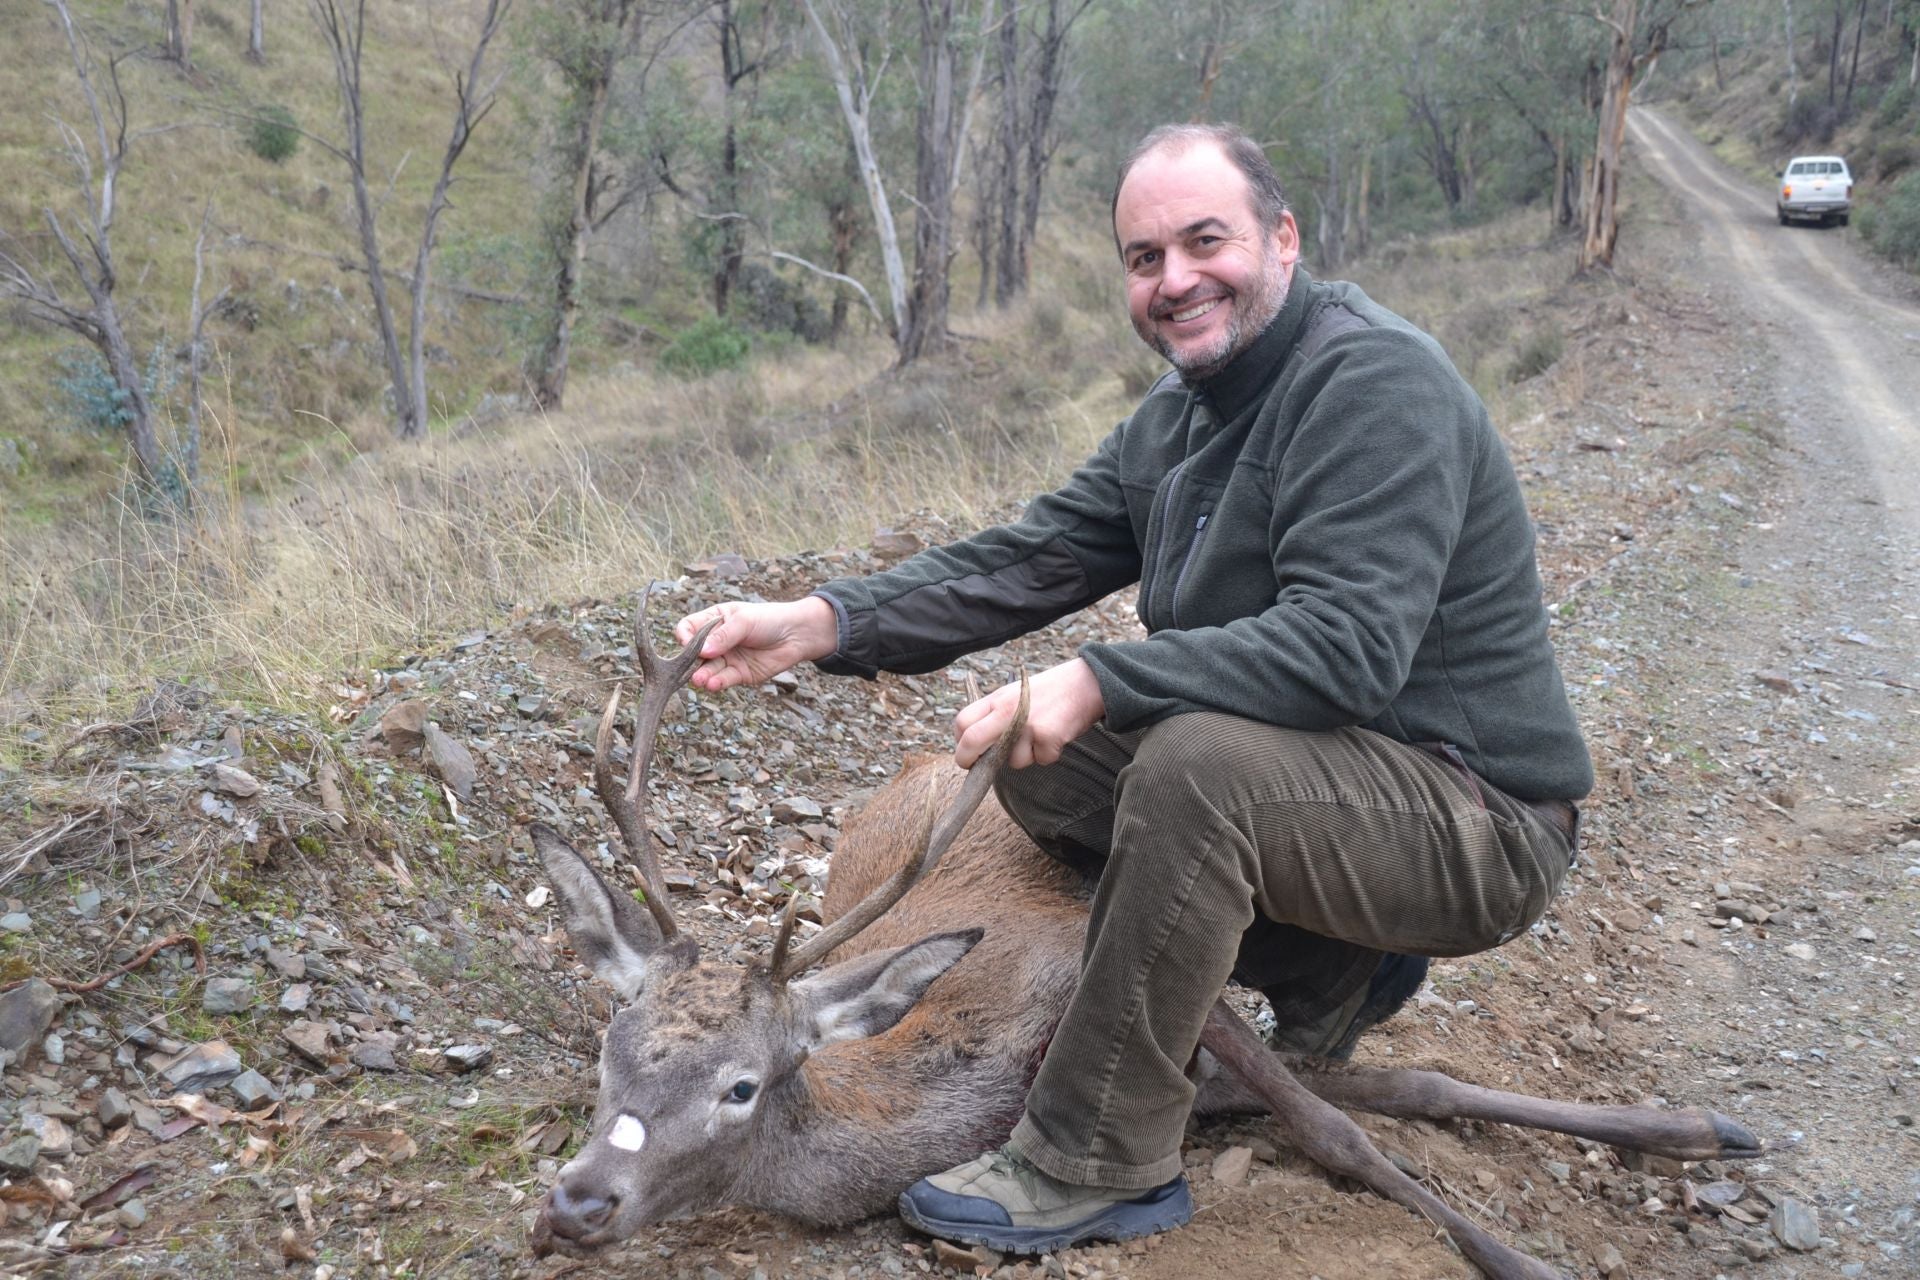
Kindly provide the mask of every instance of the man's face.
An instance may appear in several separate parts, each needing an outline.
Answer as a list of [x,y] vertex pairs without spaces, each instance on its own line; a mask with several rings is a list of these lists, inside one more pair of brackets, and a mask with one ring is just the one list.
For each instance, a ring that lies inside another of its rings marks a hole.
[[1160,150],[1138,160],[1123,184],[1115,208],[1115,228],[1125,270],[1129,315],[1138,334],[1190,380],[1209,378],[1252,343],[1283,306],[1299,251],[1298,231],[1290,212],[1270,231],[1263,231],[1254,213],[1247,180],[1230,158],[1216,146],[1199,144],[1180,152]]

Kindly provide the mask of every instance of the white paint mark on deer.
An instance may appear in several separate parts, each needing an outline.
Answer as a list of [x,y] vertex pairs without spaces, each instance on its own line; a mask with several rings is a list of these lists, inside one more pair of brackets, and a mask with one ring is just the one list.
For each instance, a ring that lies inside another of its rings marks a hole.
[[629,1114],[622,1114],[617,1119],[607,1139],[614,1148],[629,1152],[636,1152],[644,1145],[646,1134],[645,1126],[640,1120]]

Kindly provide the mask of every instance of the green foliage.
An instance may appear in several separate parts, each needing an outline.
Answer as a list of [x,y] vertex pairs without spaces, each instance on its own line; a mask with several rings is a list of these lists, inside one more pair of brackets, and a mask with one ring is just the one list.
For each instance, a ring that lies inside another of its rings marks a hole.
[[1806,92],[1789,105],[1779,130],[1782,141],[1794,145],[1805,143],[1817,146],[1825,146],[1830,143],[1841,118],[1838,108],[1811,92]]
[[750,349],[750,343],[746,335],[727,319],[709,315],[678,334],[662,353],[660,360],[662,367],[684,376],[701,376],[736,367],[743,363]]
[[[54,359],[60,371],[54,382],[56,401],[52,411],[55,420],[73,428],[107,434],[120,433],[132,420],[128,394],[118,383],[102,356],[90,347],[65,350]],[[149,405],[157,407],[174,386],[174,368],[167,352],[167,342],[164,333],[150,353],[142,381]]]
[[1911,172],[1883,192],[1875,199],[1860,206],[1856,216],[1861,233],[1878,252],[1909,269],[1920,269],[1920,172]]
[[102,357],[90,348],[63,351],[55,360],[60,372],[55,378],[56,418],[71,427],[106,434],[118,433],[131,421],[127,392],[119,386]]
[[278,104],[270,104],[257,109],[248,126],[246,137],[248,147],[256,156],[276,164],[283,162],[294,154],[300,138],[296,120],[290,109]]
[[1874,119],[1876,125],[1883,128],[1889,128],[1898,124],[1912,109],[1916,101],[1916,93],[1913,87],[1901,82],[1887,88],[1878,105]]

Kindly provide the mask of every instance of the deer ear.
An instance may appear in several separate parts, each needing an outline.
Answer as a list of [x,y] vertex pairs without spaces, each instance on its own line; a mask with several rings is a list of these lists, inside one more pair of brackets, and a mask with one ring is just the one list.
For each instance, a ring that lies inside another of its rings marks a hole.
[[659,931],[649,914],[631,899],[610,889],[591,865],[569,843],[543,824],[532,824],[530,834],[553,887],[566,910],[568,932],[574,949],[597,976],[614,988],[623,1001],[631,1002],[662,957]]
[[906,946],[859,957],[792,984],[790,994],[799,1004],[797,1021],[805,1048],[875,1035],[892,1027],[912,1008],[929,986],[968,953],[982,938],[984,930],[972,929],[933,935]]

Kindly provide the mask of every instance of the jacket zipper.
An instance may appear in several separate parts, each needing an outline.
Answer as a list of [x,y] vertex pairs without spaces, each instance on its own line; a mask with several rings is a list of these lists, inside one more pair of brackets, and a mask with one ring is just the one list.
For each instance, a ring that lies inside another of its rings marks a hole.
[[1196,519],[1193,536],[1175,580],[1170,610],[1173,629],[1180,629],[1178,606],[1181,587],[1199,551],[1210,516],[1210,511],[1203,511]]
[[[1147,549],[1142,559],[1143,575],[1142,596],[1137,612],[1143,623],[1152,630],[1151,600],[1152,583],[1145,579],[1145,574],[1155,563],[1160,551],[1165,546],[1167,531],[1163,523],[1157,538]],[[1180,481],[1190,459],[1184,459],[1168,474],[1167,481],[1156,497],[1155,509],[1149,515],[1150,528],[1154,515],[1165,509],[1166,519],[1171,520]]]

